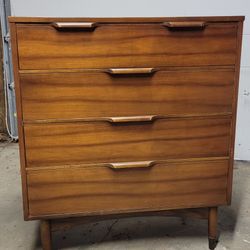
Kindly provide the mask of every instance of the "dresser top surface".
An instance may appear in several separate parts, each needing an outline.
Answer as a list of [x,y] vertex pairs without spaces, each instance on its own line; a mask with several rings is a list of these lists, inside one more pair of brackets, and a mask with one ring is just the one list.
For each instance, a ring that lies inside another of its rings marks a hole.
[[105,17],[100,18],[96,17],[22,17],[10,16],[9,18],[9,22],[20,23],[48,23],[58,21],[56,22],[63,21],[86,21],[113,22],[118,22],[116,23],[123,22],[152,22],[175,21],[198,21],[219,22],[228,22],[243,21],[245,18],[245,16],[203,16],[197,17],[199,16],[193,17],[115,17],[117,18],[112,17],[112,18]]

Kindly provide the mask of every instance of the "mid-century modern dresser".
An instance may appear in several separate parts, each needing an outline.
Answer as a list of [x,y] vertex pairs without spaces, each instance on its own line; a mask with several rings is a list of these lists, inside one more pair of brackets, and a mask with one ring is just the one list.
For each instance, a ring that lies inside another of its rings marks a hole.
[[236,112],[243,20],[242,16],[228,17],[148,18],[37,18],[9,17],[10,24],[18,118],[24,213],[25,220],[41,219],[41,235],[44,250],[51,249],[51,231],[76,223],[118,217],[154,215],[192,216],[208,220],[209,247],[214,250],[217,240],[217,207],[231,203],[234,145]]

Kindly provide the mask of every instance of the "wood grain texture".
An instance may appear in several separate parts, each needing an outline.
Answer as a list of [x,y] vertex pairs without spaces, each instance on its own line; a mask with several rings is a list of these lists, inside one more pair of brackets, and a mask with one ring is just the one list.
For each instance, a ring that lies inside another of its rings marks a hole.
[[17,24],[17,28],[19,59],[19,63],[20,69],[41,69],[64,68],[94,68],[127,67],[148,67],[171,66],[225,65],[234,65],[235,61],[237,38],[237,23],[225,23],[207,24],[204,30],[194,31],[172,31],[161,24],[138,24],[104,24],[100,25],[93,31],[79,32],[69,31],[67,32],[59,31],[50,25],[44,24]]
[[239,84],[240,72],[241,52],[242,46],[243,26],[243,22],[239,22],[238,24],[237,37],[237,49],[236,68],[235,77],[234,82],[235,80],[234,89],[234,96],[232,104],[233,113],[232,120],[231,132],[230,149],[230,163],[228,173],[228,182],[230,183],[229,187],[227,191],[227,197],[228,205],[232,204],[231,203],[232,195],[233,175],[234,155],[235,144],[236,126],[237,110],[238,94]]
[[161,119],[157,120],[152,123],[145,123],[113,125],[107,122],[88,122],[52,124],[27,124],[24,126],[25,132],[26,156],[26,166],[31,167],[39,167],[51,165],[90,163],[130,162],[135,161],[159,160],[169,158],[185,158],[219,156],[228,156],[231,119],[227,117],[214,119],[205,118],[170,120],[172,119]]
[[[153,73],[161,70],[162,71],[190,71],[211,70],[215,71],[226,70],[232,71],[236,70],[234,65],[229,66],[225,65],[219,65],[215,66],[211,65],[213,66],[187,66],[183,67],[179,66],[172,66],[162,67],[152,68],[153,70],[152,74]],[[109,73],[110,69],[111,68],[105,69],[95,69],[91,68],[89,69],[79,68],[75,68],[73,69],[32,69],[28,70],[24,69],[25,70],[20,69],[17,71],[21,74],[34,74],[59,73],[80,73],[93,72],[104,72]],[[135,68],[130,68],[133,69],[141,69],[139,68],[133,67]],[[117,69],[122,69],[120,68],[114,68]],[[149,68],[144,68],[147,69]]]
[[232,104],[234,84],[234,70],[230,69],[194,69],[170,70],[159,71],[149,76],[112,76],[104,72],[92,72],[88,71],[80,73],[70,72],[72,73],[52,73],[20,74],[22,89],[22,101],[24,121],[28,120],[51,119],[70,119],[88,117],[126,116],[145,115],[163,115],[202,114],[232,112]]
[[20,168],[22,183],[22,191],[23,203],[24,219],[27,220],[28,218],[29,211],[28,209],[27,184],[25,168],[26,161],[25,156],[25,150],[24,133],[22,123],[23,118],[22,109],[21,92],[21,88],[19,80],[18,67],[19,69],[18,63],[19,65],[18,58],[18,53],[17,49],[18,43],[16,35],[16,24],[14,23],[10,23],[11,44],[12,58],[14,76],[15,86],[15,91],[17,115],[18,129],[19,148],[20,164]]
[[117,23],[122,23],[126,22],[131,23],[135,22],[144,23],[159,23],[167,21],[195,21],[216,22],[233,22],[244,21],[245,17],[246,16],[206,16],[184,17],[142,17],[110,18],[109,17],[103,18],[94,17],[90,18],[82,17],[25,17],[9,16],[9,22],[24,23],[41,23],[64,22],[99,22],[104,23],[108,22]]
[[[198,207],[215,207],[229,203],[231,199],[233,156],[236,110],[243,17],[149,18],[40,18],[10,17],[20,140],[20,152],[25,219],[62,218],[73,216],[103,216],[139,214]],[[59,27],[52,27],[56,22],[93,23],[89,30],[63,29],[59,31]],[[139,68],[152,68],[154,72],[147,74],[135,75]],[[141,117],[158,117],[152,121],[142,122]],[[164,23],[169,23],[181,30],[164,27]],[[137,123],[130,122],[133,117],[140,117]],[[118,119],[122,124],[112,124],[112,119]],[[112,75],[110,69],[123,75]],[[133,74],[124,75],[124,68]],[[113,169],[112,166],[121,167],[126,169]]]
[[117,170],[113,170],[103,167],[77,168],[72,166],[64,169],[36,170],[27,172],[29,193],[30,216],[34,218],[43,218],[43,216],[52,216],[62,215],[65,217],[78,214],[87,215],[94,214],[99,215],[135,211],[160,210],[196,207],[204,207],[213,204],[221,205],[226,203],[227,173],[228,161],[208,161],[185,163],[159,164],[149,169]]

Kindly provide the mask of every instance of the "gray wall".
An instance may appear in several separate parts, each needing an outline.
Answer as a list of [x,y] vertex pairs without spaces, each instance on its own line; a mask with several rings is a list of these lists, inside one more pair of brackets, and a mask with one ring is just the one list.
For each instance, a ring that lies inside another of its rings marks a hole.
[[250,0],[191,0],[187,1],[181,0],[127,0],[123,1],[115,0],[58,0],[11,0],[12,10],[12,15],[19,16],[49,16],[72,17],[128,17],[135,16],[139,17],[144,16],[199,16],[206,15],[210,16],[217,15],[245,15],[246,19],[244,28],[243,49],[239,97],[236,144],[236,153],[235,158],[243,160],[250,160]]
[[6,133],[5,122],[5,106],[4,89],[3,72],[3,52],[1,38],[2,40],[1,30],[1,26],[0,29],[0,143],[2,139],[4,133]]

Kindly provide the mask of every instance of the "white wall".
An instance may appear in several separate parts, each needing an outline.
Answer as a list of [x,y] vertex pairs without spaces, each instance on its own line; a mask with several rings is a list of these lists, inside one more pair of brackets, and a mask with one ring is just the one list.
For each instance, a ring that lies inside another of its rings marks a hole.
[[243,160],[250,160],[250,0],[163,0],[127,0],[123,1],[115,0],[42,0],[11,0],[12,10],[12,15],[19,16],[37,16],[84,17],[120,17],[143,16],[147,17],[158,16],[200,16],[205,15],[209,16],[218,15],[245,15],[246,19],[244,29],[243,48],[241,72],[239,95],[238,113],[235,158]]

